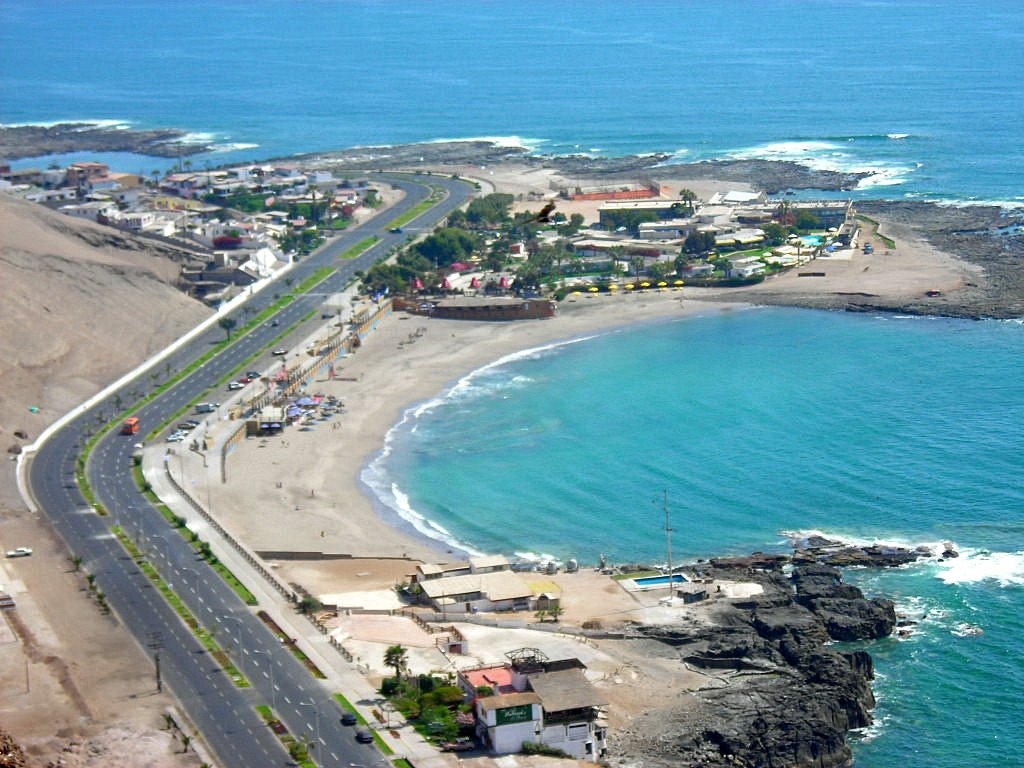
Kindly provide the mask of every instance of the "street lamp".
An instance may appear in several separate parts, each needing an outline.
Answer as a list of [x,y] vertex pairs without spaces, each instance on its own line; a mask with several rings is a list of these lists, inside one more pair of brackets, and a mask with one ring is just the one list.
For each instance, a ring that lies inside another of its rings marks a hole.
[[297,702],[297,706],[309,706],[313,708],[315,719],[315,735],[317,743],[320,743],[319,728],[319,711],[317,707],[316,702],[311,699],[309,702]]
[[239,671],[244,675],[244,663],[242,657],[243,656],[241,640],[241,629],[243,625],[242,619],[231,616],[223,616],[222,618],[227,621],[233,621],[237,623],[238,627],[238,631],[236,637],[236,642],[238,651],[239,667]]
[[259,654],[267,656],[270,673],[271,694],[272,704],[272,709],[276,714],[276,688],[274,678],[274,668],[273,659],[271,652],[254,649],[253,648],[252,653]]

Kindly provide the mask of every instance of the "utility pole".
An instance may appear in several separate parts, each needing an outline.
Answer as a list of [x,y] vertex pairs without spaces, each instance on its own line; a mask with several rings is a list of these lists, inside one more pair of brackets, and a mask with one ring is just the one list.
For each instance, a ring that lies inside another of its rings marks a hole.
[[673,530],[670,526],[669,512],[667,496],[667,489],[664,489],[664,496],[665,528],[667,539],[667,552],[668,564],[669,586],[669,598],[670,604],[674,593],[674,577],[672,561],[672,557],[671,534]]
[[154,651],[155,670],[156,678],[157,691],[162,693],[162,681],[160,667],[160,651],[163,647],[162,637],[162,633],[158,631],[152,631],[148,633],[148,640],[147,647]]

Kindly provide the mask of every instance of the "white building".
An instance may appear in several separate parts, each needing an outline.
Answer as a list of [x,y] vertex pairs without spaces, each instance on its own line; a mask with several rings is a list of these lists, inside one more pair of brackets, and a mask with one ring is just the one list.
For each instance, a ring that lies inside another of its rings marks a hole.
[[606,728],[602,722],[606,700],[586,678],[584,665],[577,658],[551,661],[538,649],[525,648],[509,653],[510,663],[459,671],[459,684],[475,708],[477,737],[495,754],[519,753],[527,742],[556,748],[577,759],[597,762],[606,753]]

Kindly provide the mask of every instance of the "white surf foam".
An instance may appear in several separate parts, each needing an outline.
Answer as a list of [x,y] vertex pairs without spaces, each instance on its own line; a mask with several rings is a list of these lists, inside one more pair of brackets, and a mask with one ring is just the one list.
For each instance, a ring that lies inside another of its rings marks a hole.
[[225,143],[217,143],[212,146],[212,151],[215,152],[220,153],[253,149],[257,148],[261,145],[255,143],[235,142],[227,142]]
[[487,136],[452,138],[441,138],[429,140],[424,143],[486,142],[502,148],[515,148],[524,149],[531,152],[535,151],[549,141],[545,139],[528,138],[514,135],[507,136]]
[[[862,173],[869,174],[859,181],[858,188],[863,189],[879,186],[892,186],[905,183],[907,174],[913,173],[916,169],[905,165],[886,165],[879,162],[866,162],[853,156],[843,144],[820,140],[774,142],[726,152],[725,158],[745,160],[757,159],[793,162],[815,170],[848,173]],[[849,139],[845,144],[851,143],[855,139]]]
[[33,121],[13,123],[0,123],[0,128],[15,128],[28,127],[51,128],[55,126],[73,124],[82,126],[79,130],[102,129],[127,129],[131,127],[133,121],[118,119],[72,119],[68,118],[48,121]]
[[931,557],[938,558],[945,549],[944,542],[940,541],[914,541],[898,537],[892,538],[864,537],[846,533],[826,531],[814,529],[802,529],[794,531],[785,530],[779,531],[779,535],[784,537],[792,544],[796,544],[806,540],[811,537],[823,538],[843,546],[877,546],[887,548],[903,548],[913,550],[920,548],[926,548],[932,553]]
[[938,564],[937,577],[945,583],[950,585],[973,584],[989,581],[996,583],[1001,587],[1024,586],[1024,551],[1012,552],[993,552],[986,550],[968,550],[960,551],[960,557],[943,561]]
[[540,357],[558,348],[596,337],[592,335],[547,344],[509,354],[462,377],[442,395],[406,409],[400,421],[386,434],[382,450],[362,471],[360,478],[382,504],[393,511],[423,535],[475,555],[482,553],[459,541],[441,525],[414,509],[407,495],[395,483],[388,480],[385,468],[387,460],[391,454],[393,442],[405,425],[443,404],[468,396],[494,392],[495,388],[523,386],[530,381],[528,377],[517,376],[489,387],[476,385],[478,380],[496,369],[515,361]]
[[488,395],[503,388],[516,388],[527,385],[532,380],[524,376],[517,376],[502,382],[496,382],[488,386],[482,386],[478,383],[481,378],[493,373],[497,369],[520,360],[533,359],[546,355],[559,348],[591,339],[597,335],[589,335],[539,346],[509,354],[475,370],[460,379],[440,396],[424,402],[407,410],[398,426],[402,425],[411,418],[418,418],[442,405],[471,396]]

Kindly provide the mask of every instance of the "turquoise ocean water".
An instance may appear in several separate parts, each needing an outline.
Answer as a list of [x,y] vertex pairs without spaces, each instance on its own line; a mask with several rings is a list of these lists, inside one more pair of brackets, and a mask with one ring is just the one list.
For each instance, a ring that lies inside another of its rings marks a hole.
[[[895,599],[919,624],[910,639],[872,644],[879,673],[877,725],[857,738],[858,766],[1024,766],[1024,620],[1024,407],[1021,323],[858,316],[759,308],[651,326],[528,353],[472,375],[415,409],[391,433],[385,454],[363,475],[387,504],[435,535],[473,549],[560,558],[663,559],[660,496],[668,489],[678,554],[692,557],[783,546],[786,532],[815,530],[850,538],[922,543],[953,539],[965,555],[951,564],[927,563],[891,572],[854,571],[849,578]],[[816,167],[872,172],[855,196],[1022,204],[1024,169],[1024,4],[1013,1],[756,0],[553,3],[523,2],[154,2],[3,0],[0,4],[0,124],[100,120],[142,128],[181,127],[219,145],[216,153],[191,159],[198,166],[357,146],[491,136],[551,153],[672,153],[672,161],[738,157],[793,159]],[[95,158],[146,174],[173,162],[125,155],[19,160],[20,167]]]

